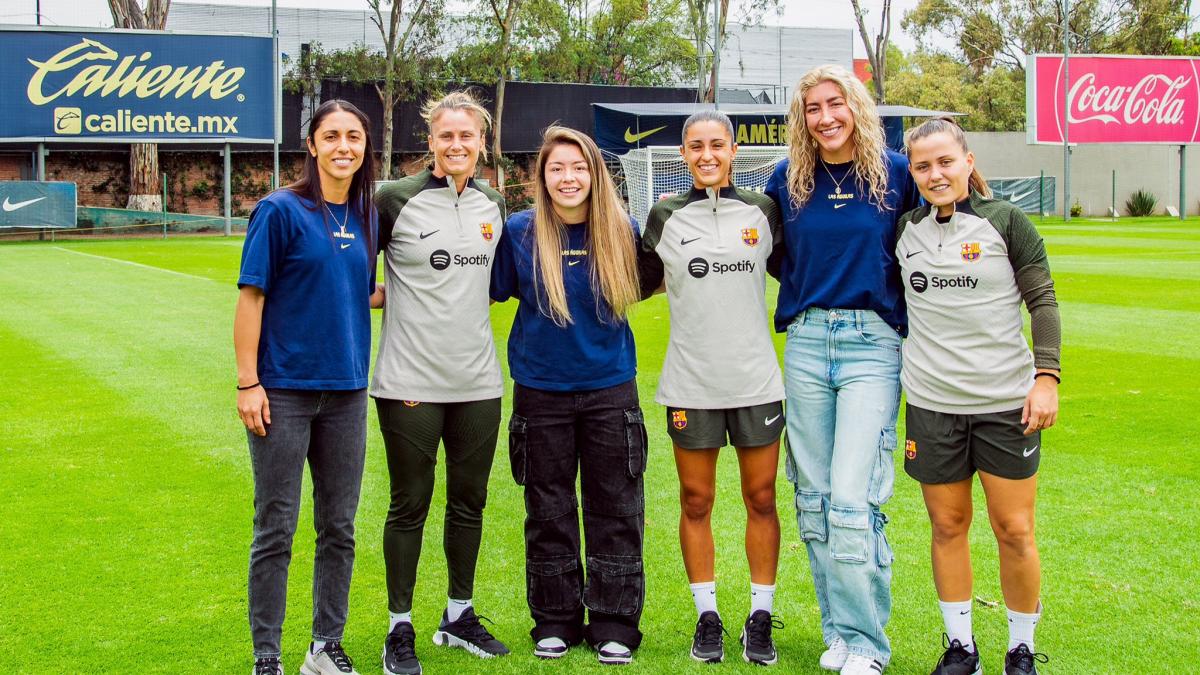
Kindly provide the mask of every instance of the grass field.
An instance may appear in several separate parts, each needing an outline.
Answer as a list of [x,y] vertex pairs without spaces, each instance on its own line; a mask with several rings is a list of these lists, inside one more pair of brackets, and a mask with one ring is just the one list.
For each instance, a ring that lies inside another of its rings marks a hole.
[[[0,649],[9,672],[248,672],[251,660],[245,596],[252,490],[245,435],[234,411],[231,327],[240,239],[183,238],[0,244],[0,625]],[[1037,647],[1051,656],[1045,673],[1190,672],[1200,669],[1200,536],[1194,521],[1200,509],[1200,220],[1046,221],[1040,225],[1049,247],[1065,327],[1061,423],[1044,437],[1038,531],[1044,570],[1044,616]],[[564,663],[541,663],[531,656],[524,592],[521,495],[510,479],[503,439],[493,472],[475,603],[515,655],[492,663],[428,643],[446,597],[440,516],[429,521],[414,614],[425,672],[547,673],[601,669],[585,650],[574,650]],[[706,668],[686,657],[695,617],[677,545],[677,485],[661,408],[652,401],[666,342],[666,304],[660,295],[640,307],[634,320],[641,366],[639,380],[652,443],[647,490],[647,638],[630,672],[746,672],[740,660]],[[887,507],[895,552],[892,674],[929,672],[939,654],[941,627],[928,562],[929,529],[916,485],[898,467],[896,495]],[[380,541],[387,499],[387,472],[372,408],[367,466],[358,518],[358,555],[345,645],[363,673],[377,672],[387,617]],[[815,602],[782,467],[778,499],[784,532],[776,610],[787,627],[776,632],[781,672],[816,673],[821,644]],[[740,542],[743,521],[733,453],[724,453],[715,518],[720,603],[734,638],[748,608],[748,579]],[[296,542],[283,647],[285,664],[295,673],[308,640],[313,539],[307,497]],[[972,539],[978,597],[1000,601],[995,548],[979,491]],[[988,672],[1000,673],[1007,632],[1003,604],[977,607],[975,628]],[[501,358],[514,307],[495,306],[494,322]]]

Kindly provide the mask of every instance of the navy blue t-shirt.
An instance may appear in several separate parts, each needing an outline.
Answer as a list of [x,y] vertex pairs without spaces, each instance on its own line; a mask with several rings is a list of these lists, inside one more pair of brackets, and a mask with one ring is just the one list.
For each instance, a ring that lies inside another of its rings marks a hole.
[[[515,296],[519,303],[508,341],[508,361],[511,377],[522,386],[549,391],[582,391],[606,388],[629,381],[636,376],[636,350],[632,332],[627,321],[614,319],[602,297],[597,295],[591,281],[592,262],[588,248],[586,224],[569,225],[562,260],[565,294],[573,322],[561,327],[540,310],[534,284],[533,242],[534,210],[527,210],[511,216],[505,224],[492,270],[491,298],[499,303]],[[549,310],[549,304],[542,291],[541,306]],[[633,236],[638,236],[635,222]]]
[[258,351],[258,375],[264,387],[312,390],[353,390],[367,387],[371,336],[369,299],[375,288],[375,251],[371,245],[377,238],[377,216],[373,208],[370,215],[370,237],[365,233],[360,216],[349,205],[325,204],[318,210],[308,208],[312,204],[289,189],[278,189],[259,202],[251,214],[243,249],[238,286],[258,286],[265,294]]
[[788,159],[776,165],[765,192],[779,204],[783,221],[783,253],[781,263],[780,288],[774,322],[776,331],[784,332],[795,317],[810,307],[829,309],[871,309],[902,335],[906,333],[907,316],[902,294],[899,265],[895,257],[896,233],[899,217],[919,204],[919,194],[909,172],[907,157],[887,150],[887,193],[884,208],[878,208],[856,185],[852,163],[826,164],[818,160],[814,176],[814,189],[807,203],[800,210],[794,209],[787,185]]

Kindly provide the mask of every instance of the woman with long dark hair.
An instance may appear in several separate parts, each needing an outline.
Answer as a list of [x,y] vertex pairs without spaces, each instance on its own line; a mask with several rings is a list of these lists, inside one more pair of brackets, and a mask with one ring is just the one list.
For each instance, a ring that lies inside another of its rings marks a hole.
[[[563,657],[570,646],[587,639],[602,664],[629,663],[642,638],[639,626],[645,592],[642,553],[644,529],[643,473],[646,461],[646,437],[636,384],[636,352],[626,314],[639,299],[635,251],[636,229],[625,211],[594,140],[575,130],[554,125],[547,130],[535,165],[535,208],[515,214],[507,222],[494,267],[491,296],[496,302],[515,297],[520,301],[508,342],[508,360],[515,384],[509,448],[513,478],[524,487],[527,597],[533,623],[534,655],[547,659]],[[578,506],[581,501],[585,563],[580,565],[581,545]],[[576,499],[575,476],[579,475],[580,497]]]
[[300,180],[263,198],[251,213],[242,255],[234,329],[237,370],[237,410],[247,429],[254,480],[254,530],[249,569],[249,615],[255,659],[254,675],[283,675],[280,652],[292,542],[299,514],[304,467],[307,462],[312,477],[317,544],[314,565],[312,642],[301,668],[303,675],[353,674],[352,662],[341,646],[354,558],[354,525],[365,455],[366,393],[371,333],[369,310],[382,305],[383,293],[375,278],[377,216],[370,196],[375,171],[368,118],[352,104],[338,99],[323,103],[313,115],[306,140],[308,152]]
[[819,665],[849,675],[879,675],[892,653],[885,629],[889,617],[892,553],[884,532],[887,518],[881,509],[893,493],[893,457],[900,392],[901,340],[907,323],[894,247],[898,217],[919,202],[905,156],[887,149],[878,110],[862,82],[840,65],[824,65],[808,71],[797,84],[789,113],[789,152],[770,178],[766,190],[782,211],[784,241],[775,329],[787,333],[784,360],[784,381],[787,395],[788,475],[795,485],[798,526],[807,549],[826,648]]

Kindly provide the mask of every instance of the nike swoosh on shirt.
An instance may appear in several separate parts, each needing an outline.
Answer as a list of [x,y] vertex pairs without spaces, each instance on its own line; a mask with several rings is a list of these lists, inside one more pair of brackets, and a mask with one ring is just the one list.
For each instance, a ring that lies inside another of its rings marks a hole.
[[47,197],[41,197],[21,202],[11,203],[8,197],[5,197],[2,207],[5,212],[11,212],[32,204],[45,199]]
[[348,243],[344,243],[342,244],[341,245],[341,249],[343,249],[343,250],[348,248],[352,245]]
[[919,251],[918,251],[906,254],[904,258],[909,259],[914,256],[924,252],[923,250]]
[[835,211],[836,210],[843,207],[847,205],[847,204],[842,203],[844,204],[838,204],[834,206]]
[[667,127],[665,125],[648,131],[635,134],[632,132],[631,128],[627,128],[624,135],[624,138],[627,143],[635,143]]
[[440,232],[440,228],[439,230],[435,230],[427,233],[423,232],[419,234],[419,238],[422,240],[437,233],[438,232]]
[[764,419],[765,425],[769,425],[768,426],[772,424],[780,418],[780,415],[775,415],[777,416],[766,418]]
[[1034,452],[1036,452],[1039,446],[1037,444],[1031,448],[1023,451],[1023,457],[1027,457],[1031,456]]
[[681,246],[685,246],[693,242],[698,240],[700,237],[696,237],[696,238],[689,239],[681,238]]
[[568,261],[568,266],[574,266],[580,263],[582,261],[578,260],[571,260],[573,261]]

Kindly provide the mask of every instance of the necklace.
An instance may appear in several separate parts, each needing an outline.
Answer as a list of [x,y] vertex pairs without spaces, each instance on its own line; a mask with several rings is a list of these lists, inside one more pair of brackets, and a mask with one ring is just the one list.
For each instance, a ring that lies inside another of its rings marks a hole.
[[335,225],[338,225],[341,234],[346,234],[346,226],[348,223],[349,207],[347,203],[343,219],[341,223],[338,222],[336,216],[330,208],[328,202],[324,202],[327,211],[333,219]]
[[841,186],[842,182],[844,182],[849,175],[850,171],[843,175],[841,182],[837,180],[830,171],[827,164],[822,159],[821,164],[827,174],[831,179],[835,186],[835,194],[839,195],[842,193]]

